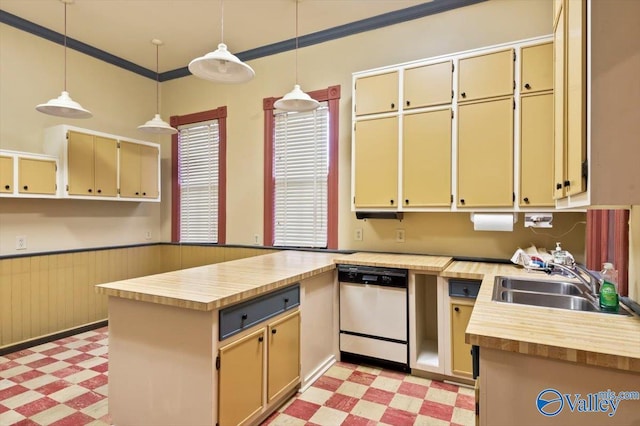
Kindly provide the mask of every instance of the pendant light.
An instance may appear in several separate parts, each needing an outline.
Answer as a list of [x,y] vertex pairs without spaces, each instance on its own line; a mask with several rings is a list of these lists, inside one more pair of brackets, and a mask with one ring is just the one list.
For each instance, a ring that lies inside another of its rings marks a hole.
[[67,90],[67,9],[67,5],[73,3],[74,0],[60,0],[64,5],[64,88],[60,96],[57,98],[50,99],[47,103],[37,105],[36,110],[43,113],[51,115],[69,118],[92,118],[92,113],[84,108],[78,103],[72,100]]
[[138,126],[138,129],[148,133],[161,134],[176,134],[178,130],[172,127],[160,117],[159,110],[159,46],[163,44],[162,40],[152,39],[150,42],[156,46],[156,113],[153,118],[142,125]]
[[298,4],[300,0],[294,0],[296,3],[296,29],[295,64],[295,74],[296,82],[292,91],[288,93],[282,98],[278,100],[274,103],[274,108],[284,111],[293,112],[298,112],[311,111],[316,109],[320,106],[319,102],[312,98],[306,93],[302,91],[298,83]]
[[223,0],[221,0],[221,41],[218,46],[218,49],[205,55],[192,60],[188,66],[189,71],[194,75],[200,78],[214,82],[225,83],[242,83],[250,80],[256,75],[253,69],[227,50],[227,46],[224,43],[224,9]]

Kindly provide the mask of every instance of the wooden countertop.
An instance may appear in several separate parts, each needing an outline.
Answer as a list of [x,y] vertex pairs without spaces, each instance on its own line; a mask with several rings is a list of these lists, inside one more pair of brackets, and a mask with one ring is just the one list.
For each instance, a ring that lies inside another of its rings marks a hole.
[[440,256],[419,255],[399,254],[377,253],[358,252],[350,255],[342,255],[334,259],[335,264],[345,264],[384,267],[401,268],[413,270],[433,272],[442,272],[452,260],[452,257]]
[[209,311],[283,287],[336,268],[333,259],[340,254],[331,253],[293,251],[285,250],[280,252],[198,267],[97,285],[95,290],[100,294],[203,311]]
[[445,277],[460,278],[483,279],[481,287],[466,332],[466,341],[474,345],[602,367],[640,372],[640,317],[566,310],[491,301],[495,275],[513,276],[526,275],[542,279],[566,279],[566,277],[548,276],[541,272],[528,272],[514,265],[454,261],[440,274]]

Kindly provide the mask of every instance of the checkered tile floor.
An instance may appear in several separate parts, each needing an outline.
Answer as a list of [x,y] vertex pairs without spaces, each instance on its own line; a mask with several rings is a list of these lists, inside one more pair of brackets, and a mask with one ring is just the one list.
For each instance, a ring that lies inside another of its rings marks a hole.
[[[264,422],[264,425],[392,425],[396,426],[417,425],[474,425],[474,390],[453,385],[380,369],[340,362],[333,366],[307,390],[291,400]],[[73,426],[90,425],[103,426],[111,424],[107,404],[108,358],[108,346],[107,328],[105,327],[0,357],[0,426],[16,425],[27,426]]]
[[335,364],[307,390],[286,404],[264,423],[270,426],[285,425],[392,425],[396,426],[417,425],[475,425],[475,403],[474,390],[454,385],[390,371],[339,362]]

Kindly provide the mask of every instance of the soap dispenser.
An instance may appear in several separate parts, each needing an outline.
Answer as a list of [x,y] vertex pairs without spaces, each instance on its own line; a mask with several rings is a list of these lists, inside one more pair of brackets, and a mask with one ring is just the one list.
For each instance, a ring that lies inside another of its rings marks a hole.
[[568,263],[568,259],[569,259],[567,251],[566,251],[561,248],[561,244],[560,242],[556,242],[556,247],[554,251],[552,251],[553,261],[553,262],[557,264],[564,265]]

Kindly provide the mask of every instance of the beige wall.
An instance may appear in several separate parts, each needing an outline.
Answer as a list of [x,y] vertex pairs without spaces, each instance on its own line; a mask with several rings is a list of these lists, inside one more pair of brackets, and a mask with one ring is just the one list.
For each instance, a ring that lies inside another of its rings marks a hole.
[[[68,88],[72,97],[94,113],[94,118],[86,120],[65,120],[36,112],[34,106],[60,94],[63,82],[63,51],[61,46],[4,25],[0,23],[0,148],[42,153],[42,131],[48,126],[65,123],[104,132],[162,143],[162,204],[57,200],[30,200],[0,199],[0,255],[15,254],[15,236],[26,234],[29,252],[116,245],[169,240],[171,223],[170,136],[148,136],[135,129],[154,114],[155,86],[153,81],[70,50],[68,54]],[[353,72],[521,39],[550,34],[552,5],[549,0],[493,0],[457,10],[343,38],[299,50],[299,82],[306,92],[341,84],[339,170],[339,249],[384,250],[501,258],[508,258],[518,246],[527,246],[531,243],[551,248],[557,237],[537,235],[522,227],[521,216],[514,233],[474,232],[468,214],[407,214],[403,222],[374,220],[359,222],[350,210],[351,138],[351,76]],[[251,82],[239,85],[219,85],[188,76],[161,84],[163,118],[224,106],[228,108],[227,242],[233,244],[254,244],[254,234],[263,235],[263,122],[262,99],[287,93],[294,84],[294,51],[250,61],[257,75]],[[556,214],[554,228],[544,234],[562,235],[583,219],[584,214]],[[584,226],[580,224],[562,239],[566,248],[580,257],[584,252]],[[394,243],[394,230],[400,227],[406,230],[406,244]],[[355,227],[364,229],[364,241],[357,242],[352,239]],[[151,231],[151,240],[144,239],[147,231]]]
[[630,210],[629,225],[630,229],[629,236],[629,277],[628,281],[629,289],[629,297],[636,301],[640,301],[640,206],[630,206]]

